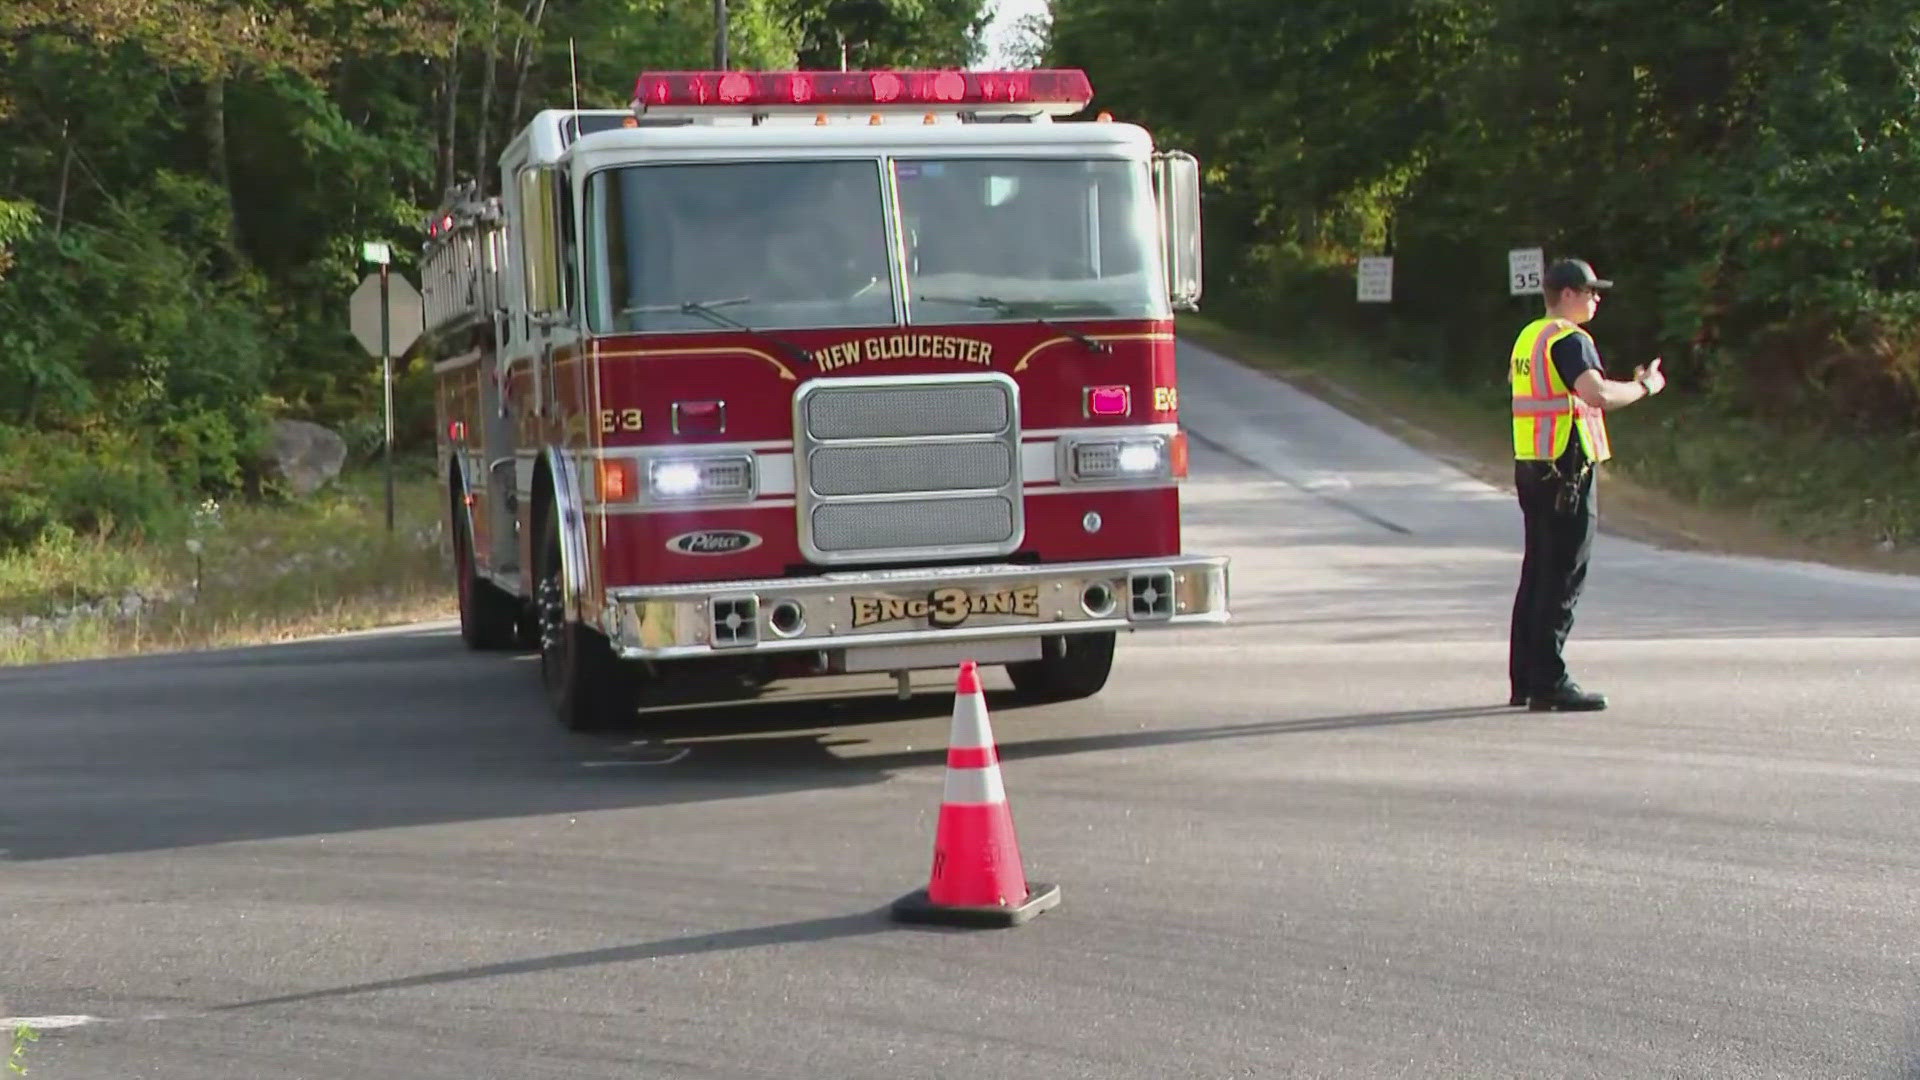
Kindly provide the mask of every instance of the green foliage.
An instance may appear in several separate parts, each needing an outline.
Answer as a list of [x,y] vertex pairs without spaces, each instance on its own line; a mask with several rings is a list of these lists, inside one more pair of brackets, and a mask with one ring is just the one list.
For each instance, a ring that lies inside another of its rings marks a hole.
[[[256,489],[260,432],[276,414],[312,419],[341,429],[362,459],[381,445],[380,374],[347,332],[344,301],[365,269],[357,260],[362,240],[391,241],[398,271],[417,280],[418,223],[453,179],[477,175],[497,189],[491,162],[535,110],[572,104],[623,108],[641,69],[706,67],[714,39],[711,4],[680,0],[318,0],[289,5],[247,0],[11,0],[0,4],[0,546],[69,531],[152,529],[171,503]],[[855,63],[957,63],[975,53],[983,0],[730,0],[728,45],[735,66],[785,68],[820,56],[820,42],[847,40]],[[396,410],[402,448],[431,441],[431,374],[403,360]]]
[[8,1060],[9,1072],[23,1076],[29,1071],[25,1063],[25,1056],[28,1045],[38,1040],[40,1034],[27,1024],[17,1024],[11,1032],[11,1049]]
[[784,0],[781,12],[798,31],[798,61],[802,68],[836,70],[844,65],[855,68],[963,66],[981,53],[981,35],[989,15],[984,0]]
[[30,543],[45,537],[71,534],[110,535],[120,532],[147,534],[176,523],[184,501],[154,448],[136,439],[104,436],[89,438],[63,433],[39,433],[0,429],[0,547]]
[[[203,180],[162,172],[146,187],[118,203],[109,228],[70,227],[58,235],[43,225],[18,246],[22,264],[0,286],[0,424],[48,437],[49,444],[98,448],[166,462],[163,479],[191,491],[226,492],[239,486],[252,460],[271,339],[257,311],[259,286],[249,279],[210,280],[206,269],[221,241],[203,225],[220,198]],[[144,521],[145,512],[129,516],[108,475],[101,498],[118,521]],[[41,489],[56,481],[44,462],[8,454],[2,461],[29,464]],[[51,496],[41,505],[84,509],[85,492],[78,503]]]
[[[1493,385],[1512,333],[1539,305],[1506,295],[1505,250],[1530,245],[1589,258],[1621,283],[1593,328],[1617,371],[1658,352],[1679,384],[1721,411],[1810,422],[1816,429],[1911,428],[1920,418],[1920,152],[1912,116],[1920,86],[1920,29],[1908,0],[1791,0],[1735,6],[1711,0],[1306,0],[1276,5],[1217,0],[1055,0],[1049,60],[1088,67],[1103,107],[1199,154],[1206,168],[1210,277],[1228,310],[1335,321],[1370,331],[1397,355],[1453,379]],[[1351,273],[1359,254],[1395,255],[1395,300],[1390,310],[1354,303]]]
[[0,199],[0,279],[4,278],[14,259],[10,245],[29,234],[38,221],[38,216],[31,205]]
[[444,527],[445,497],[430,459],[398,461],[394,532],[385,528],[383,481],[378,470],[351,472],[310,499],[284,504],[237,503],[196,513],[190,548],[181,533],[146,542],[61,535],[0,554],[0,620],[39,622],[0,636],[0,666],[152,651],[246,644],[444,616],[451,606]]

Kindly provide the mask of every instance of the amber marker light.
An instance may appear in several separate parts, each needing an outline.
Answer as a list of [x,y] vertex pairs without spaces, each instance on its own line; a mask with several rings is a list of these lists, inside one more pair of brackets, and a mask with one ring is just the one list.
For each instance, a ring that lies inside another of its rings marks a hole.
[[636,463],[632,459],[608,458],[596,462],[597,491],[600,503],[618,503],[634,501],[638,496],[638,475]]

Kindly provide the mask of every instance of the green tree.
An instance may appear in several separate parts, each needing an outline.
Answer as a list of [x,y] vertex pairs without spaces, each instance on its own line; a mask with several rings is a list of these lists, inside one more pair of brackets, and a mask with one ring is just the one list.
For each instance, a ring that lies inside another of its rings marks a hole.
[[1101,105],[1199,153],[1207,169],[1211,273],[1231,302],[1284,319],[1353,311],[1350,274],[1357,255],[1390,250],[1396,257],[1396,302],[1387,320],[1394,350],[1463,378],[1497,380],[1496,357],[1522,308],[1501,286],[1508,247],[1543,245],[1552,254],[1584,254],[1647,299],[1609,317],[1609,338],[1620,353],[1663,352],[1680,381],[1711,392],[1723,408],[1805,418],[1909,424],[1920,418],[1919,329],[1913,207],[1920,204],[1912,107],[1920,87],[1920,27],[1909,0],[1785,0],[1734,6],[1713,0],[1388,0],[1362,5],[1323,0],[1254,5],[1231,0],[1055,0],[1049,60],[1089,68]]
[[805,70],[826,70],[964,66],[981,55],[981,37],[989,17],[984,0],[782,0],[784,17],[797,29],[798,63]]

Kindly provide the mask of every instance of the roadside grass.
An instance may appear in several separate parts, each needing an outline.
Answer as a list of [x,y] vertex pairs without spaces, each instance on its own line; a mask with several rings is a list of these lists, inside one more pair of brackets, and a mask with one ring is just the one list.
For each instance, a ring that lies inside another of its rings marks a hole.
[[[1611,415],[1608,420],[1616,456],[1607,468],[1600,502],[1603,529],[1668,546],[1741,555],[1804,560],[1861,569],[1920,574],[1920,436],[1862,435],[1844,438],[1812,431],[1794,431],[1721,413],[1697,398],[1671,390],[1652,402]],[[1179,332],[1216,351],[1274,375],[1490,484],[1511,490],[1512,467],[1506,399],[1496,386],[1463,388],[1418,365],[1379,359],[1378,350],[1354,334],[1310,329],[1283,338],[1240,331],[1213,319],[1182,315]]]
[[278,504],[204,506],[187,533],[135,541],[109,537],[64,536],[0,556],[0,666],[251,644],[447,616],[455,609],[438,482],[418,464],[396,476],[394,531],[385,531],[384,481],[378,470],[354,472],[309,498]]
[[29,1070],[25,1061],[28,1044],[39,1040],[39,1033],[27,1024],[17,1024],[11,1032],[11,1049],[7,1063],[10,1072],[17,1075],[25,1075]]

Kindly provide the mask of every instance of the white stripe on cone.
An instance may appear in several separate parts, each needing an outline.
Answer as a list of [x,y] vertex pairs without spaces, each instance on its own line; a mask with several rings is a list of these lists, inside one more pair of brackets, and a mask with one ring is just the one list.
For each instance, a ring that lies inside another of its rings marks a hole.
[[[944,798],[947,803],[984,804],[1004,803],[1007,799],[996,753],[996,763],[982,768],[957,768],[949,766],[946,776]],[[950,748],[969,749],[992,749],[994,744],[983,691],[975,691],[957,694],[949,741]]]
[[985,748],[994,746],[983,691],[956,694],[956,703],[950,731],[949,746],[963,748]]
[[994,804],[1006,802],[1006,794],[998,764],[982,769],[964,769],[948,768],[945,781],[944,800],[947,804]]

